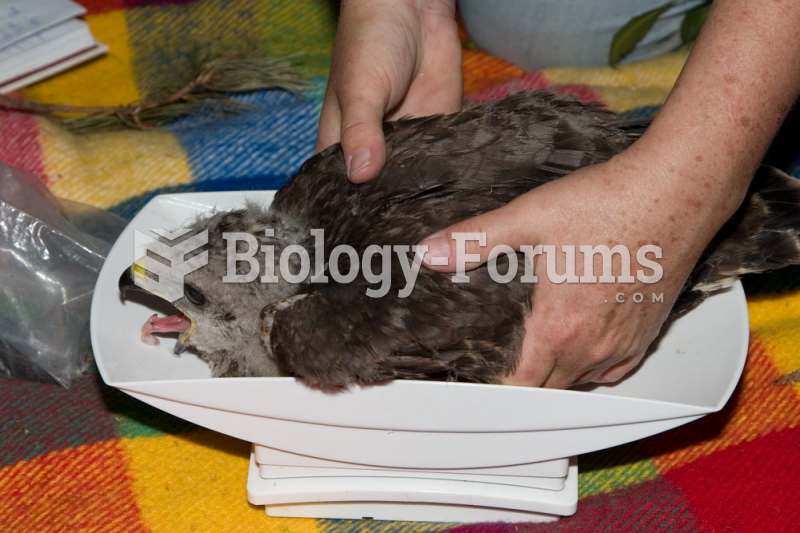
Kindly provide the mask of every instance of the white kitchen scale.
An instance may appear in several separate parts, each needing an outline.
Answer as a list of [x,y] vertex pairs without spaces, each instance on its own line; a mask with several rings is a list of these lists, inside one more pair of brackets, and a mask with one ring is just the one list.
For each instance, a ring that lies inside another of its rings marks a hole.
[[293,378],[210,378],[210,368],[190,352],[178,358],[172,354],[174,339],[163,338],[160,347],[141,343],[140,328],[154,312],[171,312],[159,300],[121,301],[118,290],[119,275],[135,261],[134,230],[177,229],[200,213],[243,207],[246,198],[268,204],[275,193],[247,191],[158,195],[136,216],[111,250],[97,282],[91,313],[91,337],[97,365],[106,383],[158,408],[199,425],[254,443],[246,487],[249,501],[274,516],[466,522],[489,521],[547,521],[575,513],[578,499],[577,455],[633,441],[685,424],[722,408],[734,390],[744,366],[749,334],[747,307],[741,284],[720,292],[683,317],[671,323],[654,351],[632,375],[613,385],[565,391],[522,387],[419,381],[399,381],[334,393],[309,388]]

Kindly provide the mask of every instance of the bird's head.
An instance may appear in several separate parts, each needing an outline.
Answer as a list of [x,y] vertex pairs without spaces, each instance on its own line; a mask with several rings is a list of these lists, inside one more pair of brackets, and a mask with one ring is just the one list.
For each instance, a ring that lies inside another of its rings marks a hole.
[[[189,348],[210,364],[214,376],[258,376],[281,375],[273,361],[269,358],[260,341],[261,327],[261,311],[266,305],[295,294],[300,287],[282,279],[277,264],[274,270],[279,281],[273,283],[262,283],[260,271],[264,269],[265,255],[260,252],[262,245],[273,245],[277,259],[282,249],[292,244],[301,244],[302,233],[283,220],[257,206],[249,205],[246,209],[221,213],[198,219],[184,228],[190,230],[171,240],[160,236],[155,246],[148,246],[148,253],[121,274],[119,288],[123,299],[132,292],[145,292],[169,301],[179,312],[167,317],[152,316],[142,328],[142,340],[149,344],[159,344],[153,333],[175,332],[179,334],[174,351],[179,355]],[[235,261],[235,270],[228,271],[229,242],[242,255],[252,243],[242,240],[231,240],[233,232],[252,236],[260,251],[253,256],[260,274],[249,281],[231,281],[232,274],[247,278],[252,266],[248,261]],[[172,274],[180,261],[189,265],[185,269],[190,271],[173,279]],[[154,248],[179,259],[168,262],[156,252]],[[186,243],[177,256],[172,250]],[[168,287],[161,281],[162,277],[173,282]],[[274,237],[266,236],[266,229],[274,230]]]

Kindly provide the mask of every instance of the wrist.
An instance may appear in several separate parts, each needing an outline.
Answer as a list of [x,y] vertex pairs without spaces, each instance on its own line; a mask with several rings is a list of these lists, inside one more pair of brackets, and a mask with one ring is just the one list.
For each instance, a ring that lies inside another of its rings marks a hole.
[[437,15],[447,15],[451,17],[455,17],[456,0],[408,0],[415,4],[420,12],[424,14],[427,13]]
[[743,200],[759,162],[751,153],[740,156],[726,147],[730,146],[724,135],[705,134],[701,131],[695,136],[691,129],[655,123],[634,145],[619,154],[620,164],[635,168],[643,178],[641,185],[668,205],[692,207],[693,216],[705,223],[720,226],[732,216]]

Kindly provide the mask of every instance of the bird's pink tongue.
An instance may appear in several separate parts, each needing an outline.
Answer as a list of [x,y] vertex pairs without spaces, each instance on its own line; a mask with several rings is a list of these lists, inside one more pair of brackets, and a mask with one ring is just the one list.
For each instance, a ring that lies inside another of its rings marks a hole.
[[159,332],[178,332],[182,333],[188,331],[191,325],[191,321],[182,313],[164,317],[159,317],[155,314],[151,316],[143,326],[141,336],[142,342],[152,345],[159,345],[159,341],[153,334]]

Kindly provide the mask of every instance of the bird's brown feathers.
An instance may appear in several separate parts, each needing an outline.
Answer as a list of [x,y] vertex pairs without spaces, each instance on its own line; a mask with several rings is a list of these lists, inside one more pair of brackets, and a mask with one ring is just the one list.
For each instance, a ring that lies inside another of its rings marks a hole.
[[[277,193],[271,209],[325,230],[325,246],[328,253],[337,245],[350,244],[360,256],[368,245],[414,244],[451,224],[502,206],[523,193],[584,166],[605,161],[629,145],[641,130],[640,124],[627,130],[613,113],[542,92],[517,94],[452,115],[404,120],[386,124],[387,162],[377,179],[357,186],[347,179],[339,144],[306,161],[293,180]],[[308,294],[276,312],[273,305],[263,335],[265,346],[281,367],[312,381],[339,386],[355,382],[372,382],[398,378],[443,379],[490,382],[514,370],[521,343],[524,319],[530,312],[531,286],[514,282],[504,285],[492,281],[485,266],[471,273],[469,284],[454,284],[448,275],[421,269],[411,296],[403,299],[396,294],[406,284],[396,258],[392,257],[392,286],[387,296],[372,298],[365,295],[368,285],[363,276],[344,286],[335,283],[307,288]],[[339,271],[350,270],[346,258]],[[525,267],[520,258],[519,272]]]
[[[384,124],[388,160],[377,178],[359,186],[348,181],[339,144],[331,147],[307,161],[292,180],[278,192],[267,214],[252,205],[235,215],[214,215],[204,225],[226,224],[235,231],[261,232],[270,224],[276,228],[273,240],[279,250],[296,243],[308,246],[310,229],[324,229],[325,268],[330,269],[330,254],[337,245],[351,245],[360,257],[368,246],[414,245],[433,233],[465,219],[498,208],[531,189],[591,164],[604,162],[630,145],[644,131],[644,122],[626,122],[600,107],[542,92],[522,92],[451,115],[405,120]],[[362,267],[352,283],[280,283],[267,287],[257,281],[249,293],[244,287],[218,296],[214,313],[221,315],[233,304],[237,321],[250,321],[235,330],[260,331],[260,341],[213,347],[220,334],[195,332],[205,343],[194,345],[215,368],[215,375],[261,375],[260,357],[276,363],[281,371],[318,384],[337,387],[402,378],[495,382],[515,369],[531,301],[532,287],[516,278],[506,285],[491,280],[486,265],[470,272],[470,283],[454,283],[449,275],[421,268],[413,290],[406,299],[397,294],[407,284],[398,256],[391,253],[391,288],[384,297],[370,298]],[[709,246],[687,284],[675,310],[680,313],[700,301],[709,290],[729,284],[741,273],[765,270],[800,262],[800,188],[795,180],[773,169],[760,169],[742,207]],[[186,278],[204,291],[204,274],[192,274]],[[208,321],[209,326],[234,331],[230,322]],[[339,272],[350,271],[347,255],[339,257]],[[376,254],[370,266],[378,274],[383,266]],[[505,273],[507,257],[502,255],[497,270]],[[215,264],[225,265],[221,254],[210,254]],[[518,273],[524,272],[524,258],[517,256]],[[256,302],[241,301],[251,292]]]
[[513,370],[521,344],[524,318],[530,313],[530,287],[517,284],[498,285],[489,278],[485,270],[468,284],[452,284],[449,275],[422,271],[409,298],[400,298],[397,292],[404,284],[399,283],[385,296],[376,299],[366,295],[366,283],[346,284],[330,284],[265,308],[262,334],[266,349],[279,365],[310,381],[331,386],[344,386],[354,382],[376,382],[399,378],[432,379],[486,382]]
[[[340,145],[333,146],[305,163],[291,183],[278,192],[272,209],[326,230],[326,249],[348,243],[360,253],[370,244],[410,244],[459,221],[496,208],[535,187],[584,167],[607,160],[631,144],[642,132],[644,123],[619,121],[614,113],[539,91],[517,94],[452,115],[406,120],[386,124],[387,163],[378,178],[358,186],[347,181]],[[309,289],[310,293],[277,311],[263,331],[264,346],[282,368],[316,383],[338,386],[399,378],[440,379],[492,382],[514,370],[520,348],[524,321],[530,310],[531,287],[514,281],[505,286],[491,281],[485,266],[472,273],[470,284],[452,284],[449,276],[422,269],[412,296],[404,300],[396,296],[403,279],[396,279],[388,295],[378,299],[365,296],[366,283],[362,276],[346,287],[334,284]],[[741,273],[774,268],[798,261],[797,231],[800,226],[800,190],[794,180],[774,170],[761,169],[745,204],[705,253],[675,311],[687,310],[704,298],[712,284],[729,284]]]
[[692,308],[714,291],[731,286],[741,275],[769,271],[800,262],[800,187],[798,180],[774,168],[762,166],[758,170],[751,183],[744,201],[732,218],[723,226],[704,252],[673,309],[673,314],[680,314]]

